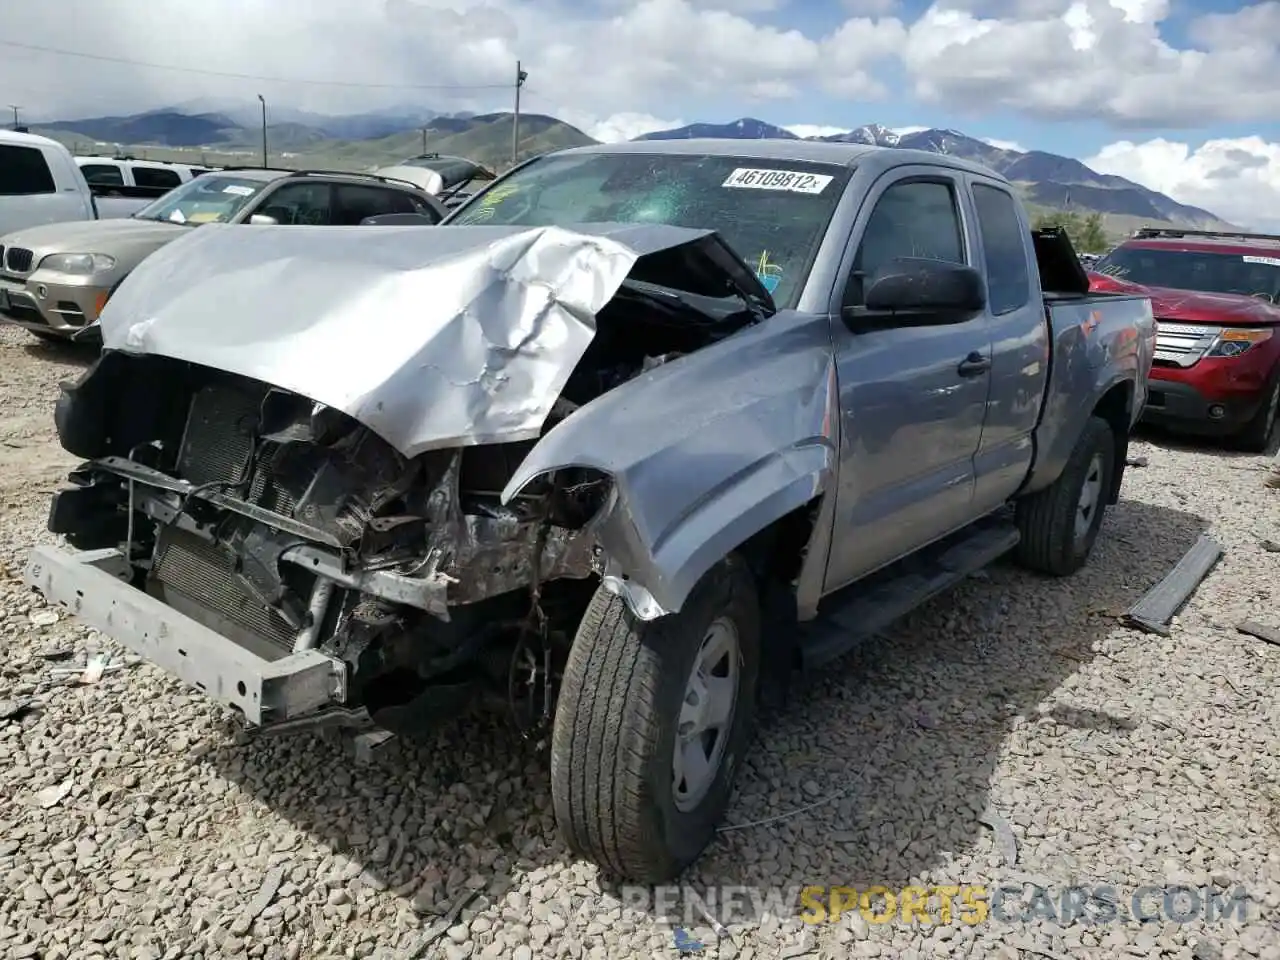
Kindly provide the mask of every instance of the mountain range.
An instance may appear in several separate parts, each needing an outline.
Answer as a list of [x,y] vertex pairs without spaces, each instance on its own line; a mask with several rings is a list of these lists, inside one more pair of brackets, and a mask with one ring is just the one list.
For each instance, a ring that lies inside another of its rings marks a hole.
[[[289,166],[360,170],[391,163],[426,150],[466,156],[502,170],[511,162],[512,114],[440,113],[408,105],[361,114],[325,115],[283,107],[268,106],[268,149]],[[1209,211],[1180,203],[1165,195],[1118,176],[1101,174],[1074,159],[1046,152],[1009,150],[952,129],[928,129],[901,135],[876,123],[833,135],[807,139],[924,150],[976,161],[993,169],[1015,183],[1033,210],[1060,209],[1104,213],[1109,230],[1123,233],[1143,224],[1219,229],[1231,226]],[[205,163],[244,163],[261,154],[261,116],[259,104],[231,106],[213,101],[193,101],[139,114],[31,123],[34,131],[61,139],[81,154],[120,150],[161,159],[189,159],[196,152]],[[581,130],[547,114],[520,114],[519,158],[596,142]],[[723,124],[701,123],[644,134],[638,141],[703,137],[737,139],[802,139],[790,131],[751,117]]]

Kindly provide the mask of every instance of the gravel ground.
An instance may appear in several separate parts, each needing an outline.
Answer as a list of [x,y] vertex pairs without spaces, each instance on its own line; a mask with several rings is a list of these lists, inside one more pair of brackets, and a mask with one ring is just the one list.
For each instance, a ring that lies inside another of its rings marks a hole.
[[[720,942],[704,923],[691,930],[707,957],[1280,957],[1280,736],[1280,649],[1234,632],[1241,618],[1279,623],[1280,556],[1260,541],[1280,538],[1280,495],[1261,486],[1266,459],[1148,440],[1133,450],[1150,464],[1130,471],[1121,504],[1109,514],[1091,567],[1069,582],[1041,580],[1002,565],[910,617],[885,644],[795,688],[792,704],[765,731],[741,775],[731,823],[771,822],[724,833],[685,883],[761,886],[1037,883],[1048,888],[1109,883],[1119,890],[1122,920],[1104,925],[1052,921],[868,925],[858,917],[804,929],[796,920],[738,924]],[[571,860],[555,837],[544,759],[499,725],[461,721],[430,742],[399,746],[367,768],[352,768],[340,744],[316,737],[240,743],[223,712],[146,665],[106,675],[97,685],[61,685],[50,678],[49,650],[115,649],[72,621],[52,617],[19,580],[27,549],[44,533],[48,497],[71,461],[53,438],[51,408],[58,384],[87,360],[5,328],[0,345],[0,700],[32,698],[34,711],[0,722],[0,954],[16,957],[574,957],[674,956],[672,927],[653,910],[622,908],[626,893],[601,882],[592,866]],[[1157,581],[1206,527],[1226,546],[1226,555],[1163,640],[1119,627],[1115,615]],[[1130,890],[1171,882],[1250,891],[1248,922],[1139,923],[1123,917]],[[468,888],[479,893],[457,916],[441,918]],[[1006,825],[1016,843],[1017,863],[1006,863]]]

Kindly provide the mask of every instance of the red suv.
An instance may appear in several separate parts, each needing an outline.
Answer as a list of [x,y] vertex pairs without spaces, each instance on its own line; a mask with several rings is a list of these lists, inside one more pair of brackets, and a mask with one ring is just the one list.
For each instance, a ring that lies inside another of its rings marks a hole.
[[1244,448],[1261,453],[1266,449],[1280,409],[1280,236],[1143,228],[1094,265],[1090,273],[1092,290],[1145,294],[1151,299],[1159,330],[1144,420],[1191,432],[1233,436]]

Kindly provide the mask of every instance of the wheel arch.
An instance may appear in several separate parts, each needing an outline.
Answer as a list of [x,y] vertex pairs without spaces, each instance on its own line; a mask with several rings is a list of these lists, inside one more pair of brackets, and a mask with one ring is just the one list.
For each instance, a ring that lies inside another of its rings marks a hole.
[[1111,428],[1114,446],[1114,459],[1106,503],[1113,504],[1118,502],[1126,465],[1128,446],[1134,412],[1135,386],[1133,380],[1123,380],[1112,385],[1095,404],[1091,414],[1106,421]]

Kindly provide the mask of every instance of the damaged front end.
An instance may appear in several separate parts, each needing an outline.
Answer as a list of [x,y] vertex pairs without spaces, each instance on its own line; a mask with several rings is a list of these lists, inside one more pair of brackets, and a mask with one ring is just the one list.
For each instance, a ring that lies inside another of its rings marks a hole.
[[[699,349],[758,319],[761,311],[720,275],[717,309],[698,310],[681,294],[651,286],[656,261],[707,242],[705,233],[516,231],[471,228],[435,231],[415,260],[382,238],[359,238],[367,276],[359,300],[312,301],[309,322],[290,312],[325,276],[321,250],[309,262],[277,252],[281,241],[265,227],[248,238],[189,244],[180,284],[174,280],[180,262],[168,248],[120,290],[103,322],[105,353],[77,384],[65,386],[55,414],[61,444],[84,461],[52,503],[49,525],[81,553],[38,547],[27,570],[30,584],[168,671],[234,707],[256,728],[375,724],[402,732],[423,728],[479,700],[506,710],[524,727],[548,719],[557,669],[606,560],[594,534],[614,492],[606,474],[583,466],[542,475],[503,505],[501,493],[542,433],[572,412],[656,364]],[[692,259],[704,273],[680,278],[684,287],[707,282],[706,257]],[[385,330],[365,307],[375,301],[392,317]],[[235,316],[222,321],[203,304],[219,304]],[[356,250],[332,233],[332,253]]]

